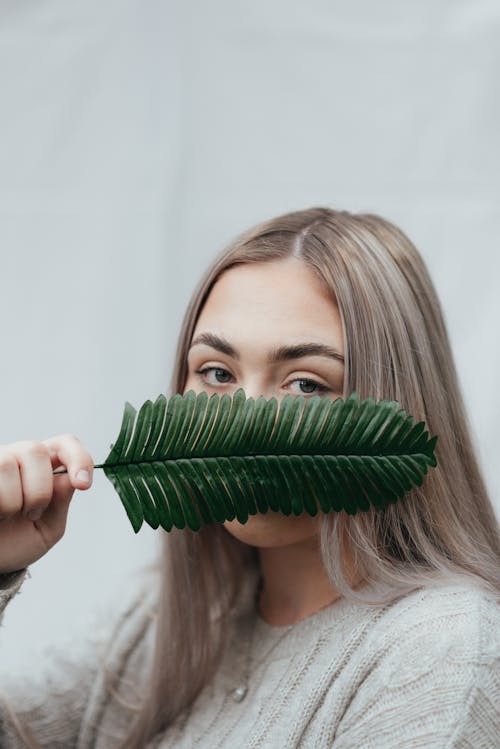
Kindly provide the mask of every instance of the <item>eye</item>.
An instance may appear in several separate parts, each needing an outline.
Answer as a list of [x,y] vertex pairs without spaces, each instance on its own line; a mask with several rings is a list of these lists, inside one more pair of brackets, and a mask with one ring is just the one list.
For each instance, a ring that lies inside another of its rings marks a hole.
[[301,388],[298,392],[298,394],[308,395],[313,394],[319,394],[329,392],[329,388],[313,380],[301,378],[301,379],[292,380],[290,384],[298,383],[300,388]]
[[[228,371],[222,368],[209,367],[199,370],[195,370],[195,372],[203,383],[214,386],[218,384],[225,384],[229,382],[232,376]],[[210,381],[207,374],[213,372],[214,379]]]

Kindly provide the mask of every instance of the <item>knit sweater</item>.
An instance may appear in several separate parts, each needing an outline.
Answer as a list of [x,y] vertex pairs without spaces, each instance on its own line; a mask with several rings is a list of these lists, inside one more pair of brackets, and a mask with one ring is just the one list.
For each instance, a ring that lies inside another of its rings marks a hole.
[[[299,747],[305,749],[499,749],[500,740],[500,605],[488,594],[471,585],[444,584],[436,588],[421,588],[379,608],[340,599],[333,605],[287,628],[268,625],[252,608],[239,613],[234,632],[215,677],[168,729],[147,745],[147,749],[235,749],[275,749]],[[106,633],[96,629],[78,649],[53,655],[42,673],[21,681],[12,674],[1,675],[0,742],[2,749],[24,748],[9,718],[5,699],[15,714],[28,724],[40,744],[48,749],[113,749],[130,724],[130,713],[105,686],[104,664],[123,675],[119,691],[122,700],[136,703],[145,685],[152,655],[154,631],[155,585],[135,591]],[[0,577],[0,613],[21,586],[27,570]]]

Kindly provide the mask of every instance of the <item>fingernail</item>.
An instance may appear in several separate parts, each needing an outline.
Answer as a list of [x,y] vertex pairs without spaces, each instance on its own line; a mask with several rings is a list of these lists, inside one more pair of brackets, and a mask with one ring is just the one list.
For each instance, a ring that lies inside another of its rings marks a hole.
[[26,516],[29,520],[34,521],[38,520],[41,516],[43,513],[43,509],[38,508],[40,509],[34,509],[28,512]]
[[90,474],[88,470],[79,470],[77,474],[76,475],[76,479],[80,481],[85,483],[89,483],[90,481]]

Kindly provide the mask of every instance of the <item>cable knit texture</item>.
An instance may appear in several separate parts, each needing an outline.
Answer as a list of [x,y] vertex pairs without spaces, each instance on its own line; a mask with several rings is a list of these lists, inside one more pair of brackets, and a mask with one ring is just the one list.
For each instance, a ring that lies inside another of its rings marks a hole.
[[[473,586],[452,584],[412,592],[394,603],[376,608],[343,600],[289,628],[269,626],[251,610],[240,611],[233,635],[215,678],[169,728],[148,745],[147,749],[230,749],[272,749],[300,747],[306,749],[499,749],[500,737],[500,603]],[[135,703],[141,698],[151,663],[154,632],[155,585],[137,589],[106,633],[102,627],[92,628],[93,634],[74,651],[54,655],[43,672],[29,681],[1,672],[0,746],[4,749],[21,749],[24,745],[13,726],[7,707],[29,725],[40,744],[48,749],[113,749],[130,724],[131,715],[122,702]],[[27,571],[0,576],[0,612],[22,586]],[[119,689],[110,691],[106,687],[104,665],[121,675]],[[244,683],[248,671],[248,694],[238,703],[232,692]]]

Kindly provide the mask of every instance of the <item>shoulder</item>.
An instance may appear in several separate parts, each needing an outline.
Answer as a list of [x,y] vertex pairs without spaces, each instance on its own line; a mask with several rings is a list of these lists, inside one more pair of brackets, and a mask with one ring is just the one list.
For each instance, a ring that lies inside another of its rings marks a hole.
[[469,679],[474,678],[474,672],[484,664],[492,666],[500,656],[500,602],[493,596],[478,587],[459,584],[444,584],[435,587],[423,588],[406,595],[385,608],[368,638],[378,657],[383,659],[387,671],[399,674],[402,679],[413,669],[419,672],[432,671],[437,664],[446,660],[451,677],[454,663],[457,669],[469,669]]
[[470,654],[479,657],[486,654],[493,641],[497,640],[500,622],[500,601],[490,594],[477,586],[454,583],[420,589],[404,596],[388,607],[384,618],[386,624],[390,624],[393,637],[405,636],[406,640],[417,641],[425,637],[427,650],[431,649],[437,651],[464,646]]
[[381,732],[392,737],[385,746],[404,746],[404,740],[429,738],[425,746],[448,747],[462,745],[454,742],[461,740],[464,746],[489,747],[500,722],[498,706],[500,702],[500,604],[496,598],[478,587],[459,584],[444,584],[435,587],[421,588],[380,609],[371,622],[357,666],[358,675],[352,700],[343,720],[342,729],[349,741],[367,736]]

